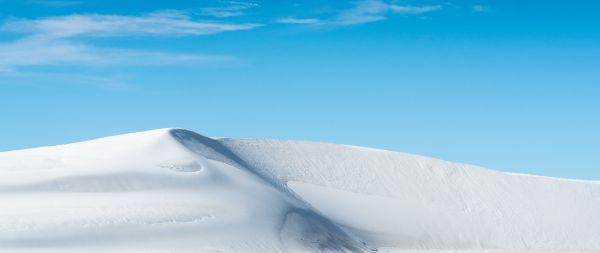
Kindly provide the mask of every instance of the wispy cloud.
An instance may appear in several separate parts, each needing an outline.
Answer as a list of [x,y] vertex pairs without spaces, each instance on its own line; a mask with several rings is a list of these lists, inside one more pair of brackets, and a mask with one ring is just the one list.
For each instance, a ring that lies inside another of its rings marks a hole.
[[348,25],[368,23],[386,19],[387,15],[395,13],[398,14],[421,14],[441,10],[442,6],[438,5],[416,6],[391,4],[383,1],[373,0],[368,0],[366,1],[356,2],[354,7],[343,11],[332,21],[333,24],[342,25]]
[[248,30],[261,26],[259,24],[247,23],[235,24],[218,22],[196,21],[184,12],[172,10],[166,10],[139,16],[105,15],[94,14],[82,15],[72,15],[52,17],[37,19],[13,20],[6,23],[1,27],[1,30],[13,32],[34,34],[47,36],[58,37],[91,36],[133,36],[156,35],[205,35],[231,31]]
[[431,12],[441,10],[442,6],[438,5],[426,6],[407,6],[393,5],[389,5],[389,7],[391,11],[396,13],[411,14],[419,14]]
[[233,1],[227,1],[225,6],[209,7],[199,8],[199,14],[209,16],[220,18],[232,17],[245,15],[245,11],[249,9],[254,8],[260,6],[256,3],[245,2]]
[[297,18],[281,18],[276,20],[277,23],[288,24],[315,24],[320,22],[320,20],[315,18],[309,18],[305,19]]
[[31,37],[9,43],[0,44],[0,69],[5,71],[14,70],[20,67],[35,66],[67,65],[80,66],[121,66],[125,65],[142,66],[156,66],[169,65],[190,62],[198,63],[219,62],[235,60],[235,57],[211,55],[189,54],[180,54],[164,52],[141,50],[110,48],[100,48],[85,44],[62,40],[57,40],[40,37]]
[[472,11],[475,12],[485,12],[489,11],[489,7],[482,5],[473,5],[471,8]]
[[137,49],[125,49],[100,47],[94,46],[91,37],[108,36],[116,37],[141,36],[189,36],[206,35],[224,32],[254,29],[261,25],[248,23],[229,23],[210,21],[196,21],[186,12],[171,10],[165,10],[137,16],[109,15],[90,14],[86,15],[72,15],[31,19],[9,20],[0,26],[0,31],[26,34],[22,39],[0,43],[0,72],[15,71],[22,67],[31,66],[49,66],[62,65],[85,66],[121,66],[125,65],[144,66],[171,65],[185,63],[199,63],[233,61],[236,57],[212,55],[176,53]]
[[277,20],[281,23],[287,23],[304,24],[322,26],[345,26],[361,24],[374,22],[386,19],[390,14],[405,15],[414,15],[427,13],[441,10],[443,7],[440,5],[426,5],[422,6],[406,5],[399,5],[380,0],[364,0],[362,1],[354,2],[352,7],[350,8],[337,11],[333,17],[317,19],[316,18],[304,19],[289,18]]
[[356,2],[354,7],[350,9],[344,10],[339,13],[331,23],[337,25],[349,25],[367,23],[385,19],[386,15],[390,8],[388,4],[381,1],[362,1],[360,2]]

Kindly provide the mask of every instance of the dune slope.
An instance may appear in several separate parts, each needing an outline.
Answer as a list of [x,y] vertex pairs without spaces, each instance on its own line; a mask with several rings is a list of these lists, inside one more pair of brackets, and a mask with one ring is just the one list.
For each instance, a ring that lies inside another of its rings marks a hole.
[[292,141],[212,139],[184,129],[163,129],[116,136],[72,144],[0,153],[0,252],[305,252],[448,251],[566,251],[579,252],[600,250],[600,183],[510,174],[408,154],[333,144]]

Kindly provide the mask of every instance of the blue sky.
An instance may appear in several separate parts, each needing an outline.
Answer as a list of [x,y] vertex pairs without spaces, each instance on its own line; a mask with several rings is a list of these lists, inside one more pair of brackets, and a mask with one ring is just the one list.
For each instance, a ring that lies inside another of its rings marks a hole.
[[222,136],[311,140],[368,146],[419,154],[507,171],[573,178],[600,180],[600,25],[600,4],[592,1],[352,1],[141,1],[0,0],[0,151],[66,143],[114,134],[168,127],[184,127],[209,136]]

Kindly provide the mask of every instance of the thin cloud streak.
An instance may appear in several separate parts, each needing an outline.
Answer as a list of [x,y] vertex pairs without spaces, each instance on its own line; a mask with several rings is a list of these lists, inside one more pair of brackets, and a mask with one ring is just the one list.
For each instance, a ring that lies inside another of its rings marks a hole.
[[278,23],[300,24],[317,26],[318,27],[334,27],[356,25],[374,22],[384,20],[391,14],[402,15],[415,15],[428,13],[441,10],[444,8],[440,5],[427,5],[423,6],[403,5],[392,4],[384,1],[376,0],[366,0],[364,1],[354,2],[352,8],[340,10],[333,17],[320,19],[312,18],[308,19],[286,18],[277,20]]
[[442,6],[437,5],[427,6],[420,6],[402,5],[390,4],[382,1],[372,0],[356,2],[354,8],[342,11],[331,23],[335,25],[351,25],[368,23],[386,19],[388,14],[392,13],[409,15],[422,14],[431,12],[441,10]]
[[206,35],[231,31],[249,30],[261,26],[260,24],[248,23],[234,24],[218,22],[195,21],[188,15],[184,12],[172,10],[165,10],[140,16],[105,15],[95,14],[79,15],[79,14],[38,19],[12,20],[4,24],[0,29],[4,31],[19,33],[24,33],[48,36],[59,38],[82,36],[152,36],[161,35],[165,36],[200,35]]
[[226,56],[191,54],[177,54],[173,53],[152,51],[108,48],[100,48],[81,43],[77,43],[63,40],[56,40],[40,37],[31,37],[10,43],[0,44],[0,70],[9,71],[13,71],[19,67],[36,66],[68,65],[81,66],[155,66],[171,65],[181,63],[207,63],[233,61],[234,57]]
[[485,12],[489,11],[489,7],[481,5],[473,5],[471,9],[472,9],[473,12]]
[[282,18],[276,20],[277,23],[288,24],[315,24],[320,22],[320,20],[315,18],[299,19],[301,18]]
[[259,4],[255,3],[244,2],[232,1],[227,2],[228,5],[215,7],[205,7],[199,9],[199,14],[207,16],[210,16],[219,18],[223,18],[241,16],[246,14],[245,11],[259,6]]
[[389,5],[390,10],[396,13],[411,14],[419,14],[431,12],[439,10],[443,9],[441,8],[443,7],[439,5],[429,6],[405,6],[393,5]]

